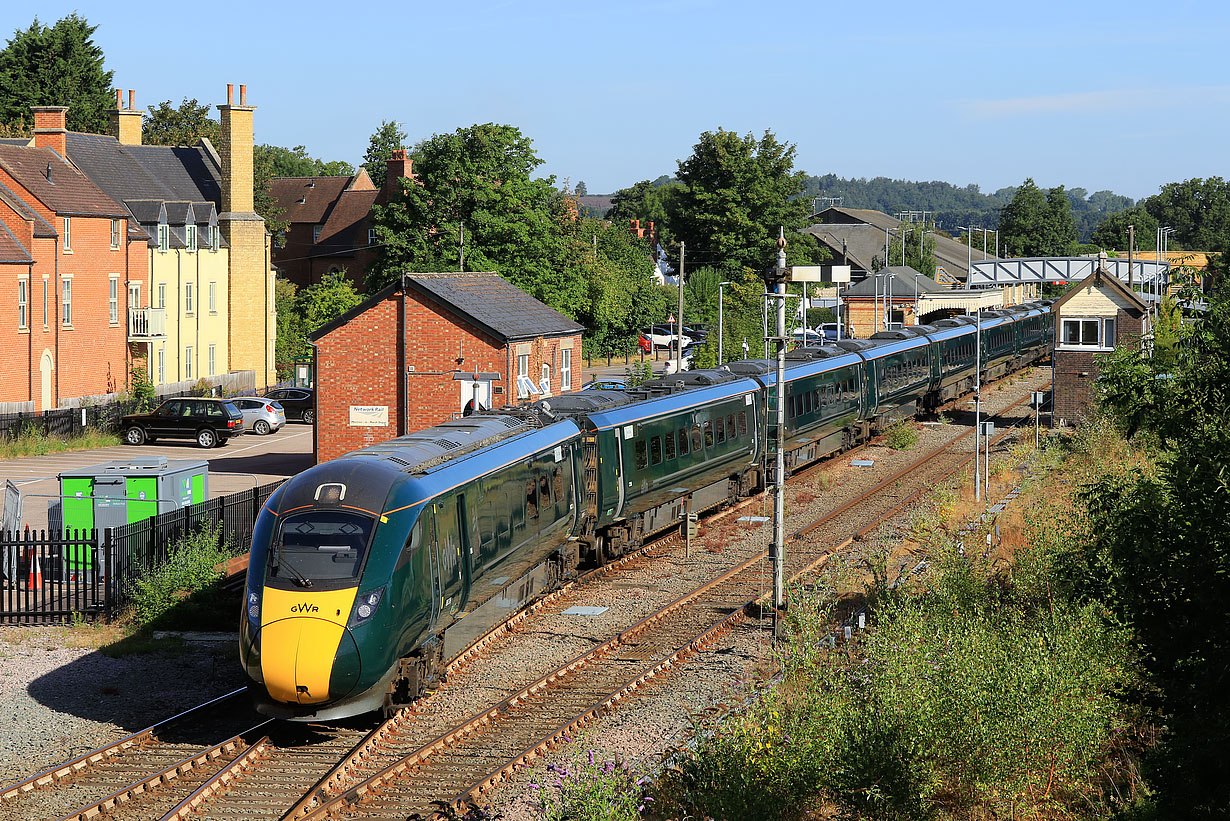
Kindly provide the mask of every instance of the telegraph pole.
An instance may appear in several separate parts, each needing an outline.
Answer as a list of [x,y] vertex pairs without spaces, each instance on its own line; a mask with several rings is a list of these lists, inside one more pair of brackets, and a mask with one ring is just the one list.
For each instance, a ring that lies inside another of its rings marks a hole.
[[676,345],[676,373],[681,373],[683,361],[682,352],[684,297],[683,290],[685,273],[685,243],[680,241],[680,264],[678,276],[678,319]]

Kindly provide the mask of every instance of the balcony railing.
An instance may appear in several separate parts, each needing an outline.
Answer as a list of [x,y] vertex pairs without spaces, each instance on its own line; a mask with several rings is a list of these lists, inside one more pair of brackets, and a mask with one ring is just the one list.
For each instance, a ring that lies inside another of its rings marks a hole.
[[129,316],[129,326],[128,338],[129,342],[138,341],[145,341],[166,338],[166,308],[130,308],[128,312]]

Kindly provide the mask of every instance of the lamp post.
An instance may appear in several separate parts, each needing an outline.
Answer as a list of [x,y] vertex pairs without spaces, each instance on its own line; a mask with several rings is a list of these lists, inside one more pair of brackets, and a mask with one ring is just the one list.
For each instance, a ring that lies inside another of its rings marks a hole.
[[731,281],[723,281],[718,283],[719,291],[719,328],[718,339],[719,343],[718,362],[719,367],[724,364],[723,351],[724,334],[723,319],[723,287],[731,284]]

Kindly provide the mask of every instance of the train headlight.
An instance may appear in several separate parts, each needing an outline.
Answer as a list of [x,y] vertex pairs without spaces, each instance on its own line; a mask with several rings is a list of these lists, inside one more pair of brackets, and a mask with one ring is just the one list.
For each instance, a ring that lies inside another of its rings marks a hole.
[[256,591],[249,588],[246,603],[246,612],[249,622],[254,626],[259,626],[260,622],[261,610],[260,594]]
[[380,602],[385,588],[381,587],[358,597],[350,621],[350,626],[355,627],[367,621],[376,611]]

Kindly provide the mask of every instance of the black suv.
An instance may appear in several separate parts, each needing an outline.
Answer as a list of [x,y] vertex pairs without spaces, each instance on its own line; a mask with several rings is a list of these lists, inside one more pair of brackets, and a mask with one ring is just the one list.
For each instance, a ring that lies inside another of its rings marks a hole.
[[291,387],[273,390],[265,394],[265,398],[275,400],[283,406],[288,420],[297,419],[310,424],[314,423],[315,415],[315,397],[313,388],[299,387]]
[[121,422],[122,437],[127,444],[138,445],[161,438],[177,438],[194,439],[201,448],[210,448],[227,444],[230,437],[243,434],[242,414],[232,401],[221,399],[188,397],[165,401],[151,413],[126,415]]

